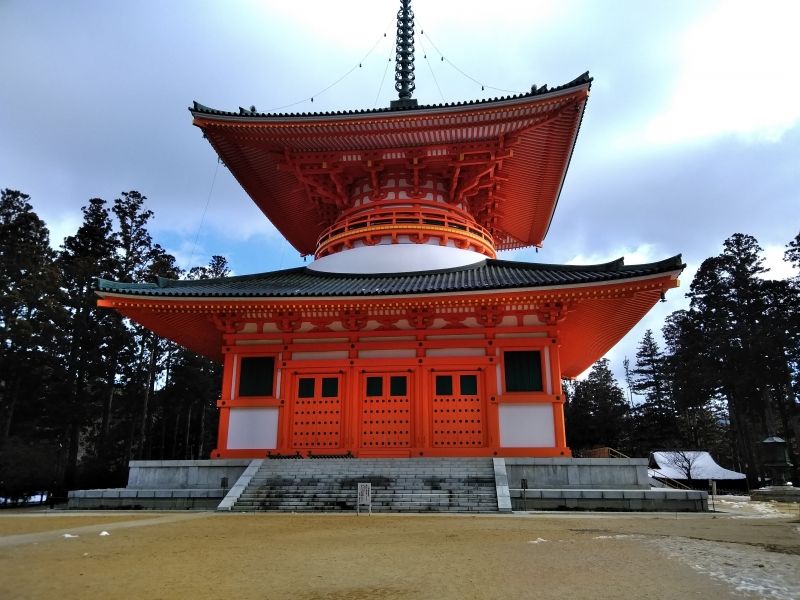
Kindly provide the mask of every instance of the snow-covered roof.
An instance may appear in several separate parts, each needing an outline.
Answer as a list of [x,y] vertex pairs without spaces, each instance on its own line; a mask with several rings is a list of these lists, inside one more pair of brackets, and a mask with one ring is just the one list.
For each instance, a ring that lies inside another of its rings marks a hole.
[[726,480],[737,479],[744,479],[747,475],[724,468],[717,464],[708,452],[702,451],[666,451],[662,452],[652,452],[651,457],[651,466],[656,465],[650,469],[650,475],[656,478],[660,477],[681,480],[688,479],[686,470],[690,469],[692,479]]

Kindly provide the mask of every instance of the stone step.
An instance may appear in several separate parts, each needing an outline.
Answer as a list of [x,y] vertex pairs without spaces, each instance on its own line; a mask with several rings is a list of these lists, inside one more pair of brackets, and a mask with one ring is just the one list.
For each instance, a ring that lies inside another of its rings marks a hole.
[[[378,486],[373,485],[371,489],[373,493],[378,493],[401,489],[412,491],[428,491],[445,493],[452,492],[486,491],[493,490],[495,486],[486,485],[480,486],[474,486],[466,485],[462,483],[455,482],[447,486],[411,486],[400,484],[396,485]],[[275,489],[279,490],[306,491],[312,492],[316,490],[329,489],[334,489],[345,492],[350,491],[355,492],[358,487],[349,485],[341,485],[334,481],[327,483],[308,485],[289,484],[285,485],[276,484],[262,485],[256,484],[249,489],[262,489],[266,490]]]
[[300,512],[355,511],[357,484],[363,482],[372,484],[372,512],[496,512],[497,505],[493,463],[489,458],[465,459],[418,459],[329,459],[265,460],[233,507],[237,511],[271,511]]
[[[319,510],[355,510],[355,503],[297,503],[277,502],[268,504],[236,505],[236,511],[283,510],[298,510],[304,508],[309,508]],[[486,512],[496,512],[496,506],[488,505],[458,504],[442,504],[418,502],[406,502],[408,503],[372,504],[372,510],[420,509],[453,510],[471,510]]]
[[[286,498],[275,498],[258,501],[248,501],[237,503],[237,507],[254,506],[271,506],[306,505],[323,506],[332,505],[341,506],[345,505],[354,507],[356,502],[354,498],[331,499],[310,499],[302,500]],[[417,505],[421,506],[425,505],[438,506],[461,506],[465,507],[476,506],[492,506],[495,504],[491,502],[448,501],[445,499],[440,500],[420,499],[391,500],[372,502],[373,507],[378,506],[400,506]]]
[[[472,496],[491,495],[495,494],[495,490],[489,488],[475,489],[466,489],[440,490],[424,489],[396,488],[394,489],[372,490],[372,497],[392,496],[397,494],[416,495],[425,495],[446,497],[451,496]],[[349,495],[355,496],[357,491],[353,489],[319,488],[302,488],[298,489],[288,488],[257,488],[248,490],[241,494],[240,498],[245,498],[253,494],[278,494],[285,495],[290,494],[311,496],[320,494]]]
[[[449,496],[445,495],[441,496],[426,494],[391,494],[372,498],[372,502],[389,502],[410,500],[419,501],[469,502],[473,503],[488,502],[496,502],[496,497],[489,494],[477,495],[466,494]],[[241,497],[238,502],[258,502],[288,499],[299,501],[319,501],[350,500],[355,501],[355,494],[344,494],[340,495],[329,493],[325,494],[305,494],[301,495],[291,494],[255,494]]]

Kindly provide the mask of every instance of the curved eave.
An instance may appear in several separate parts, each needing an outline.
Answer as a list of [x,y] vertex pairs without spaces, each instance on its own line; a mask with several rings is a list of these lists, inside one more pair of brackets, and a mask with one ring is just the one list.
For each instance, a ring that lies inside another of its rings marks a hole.
[[496,106],[518,102],[533,98],[544,97],[552,97],[582,87],[591,85],[592,79],[587,71],[565,84],[552,88],[545,85],[540,88],[534,87],[530,92],[504,97],[441,104],[375,108],[371,109],[308,113],[274,113],[253,111],[240,107],[238,112],[224,111],[203,105],[195,101],[189,109],[194,117],[202,116],[203,118],[238,119],[246,121],[254,120],[284,122],[295,122],[299,120],[311,120],[328,119],[339,120],[343,118],[370,118],[375,115],[414,113],[451,112],[461,109],[468,110],[477,106]]
[[[585,75],[560,88],[511,98],[467,104],[420,107],[409,109],[301,115],[268,115],[257,113],[228,113],[197,106],[191,110],[194,120],[228,168],[262,211],[301,254],[313,254],[318,236],[330,223],[322,222],[303,186],[292,173],[280,167],[286,153],[327,153],[333,163],[344,154],[369,153],[372,158],[385,152],[427,148],[438,148],[467,143],[495,143],[501,138],[511,140],[512,156],[504,160],[501,172],[504,179],[496,226],[503,233],[496,243],[499,250],[541,244],[549,228],[572,154],[592,80]],[[348,163],[348,168],[357,168],[358,161]]]
[[670,273],[679,273],[684,267],[680,254],[657,262],[626,266],[622,258],[598,265],[564,265],[488,259],[470,265],[435,270],[373,274],[324,272],[302,267],[263,273],[203,280],[176,280],[160,278],[157,283],[136,284],[97,279],[97,291],[101,294],[118,294],[138,297],[189,298],[211,300],[223,298],[228,299],[278,299],[372,297],[427,294],[493,291],[515,289],[537,289],[542,290],[588,285],[612,284]]
[[377,305],[442,307],[467,300],[470,305],[480,301],[495,302],[562,303],[567,309],[566,317],[558,326],[562,374],[567,377],[576,377],[609,350],[645,315],[667,290],[676,286],[680,270],[605,283],[534,288],[417,295],[401,295],[337,298],[188,298],[178,297],[162,298],[102,292],[99,305],[114,309],[160,335],[216,360],[221,356],[222,334],[218,326],[222,317],[273,311],[296,311],[324,306],[328,310],[352,310]]

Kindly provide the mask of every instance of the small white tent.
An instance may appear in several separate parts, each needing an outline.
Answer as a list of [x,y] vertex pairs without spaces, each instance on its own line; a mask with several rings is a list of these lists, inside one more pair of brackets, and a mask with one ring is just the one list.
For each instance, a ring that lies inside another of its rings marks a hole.
[[664,451],[651,453],[649,475],[655,478],[667,478],[677,480],[741,480],[746,478],[745,474],[726,469],[717,464],[708,452],[702,451]]

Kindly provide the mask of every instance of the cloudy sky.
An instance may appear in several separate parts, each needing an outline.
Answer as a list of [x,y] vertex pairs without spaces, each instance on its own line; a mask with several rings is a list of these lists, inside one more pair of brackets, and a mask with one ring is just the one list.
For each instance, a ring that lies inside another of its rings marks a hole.
[[[566,184],[544,249],[501,254],[500,258],[560,263],[595,263],[625,256],[628,263],[653,261],[682,252],[687,265],[682,288],[673,292],[609,355],[618,373],[623,356],[632,356],[645,328],[660,329],[664,315],[686,305],[683,295],[700,260],[718,253],[725,238],[738,231],[758,238],[776,277],[789,274],[780,260],[786,243],[800,231],[800,35],[800,3],[681,0],[554,1],[536,0],[413,0],[417,26],[417,97],[422,104],[475,99],[529,90],[532,84],[562,85],[588,69],[595,80]],[[393,99],[393,36],[398,0],[341,0],[200,2],[143,0],[139,2],[0,0],[0,186],[24,191],[50,227],[54,246],[78,227],[81,207],[93,196],[112,200],[125,190],[141,190],[155,214],[153,236],[186,266],[205,263],[212,254],[225,254],[237,274],[300,266],[303,261],[251,203],[192,124],[187,109],[193,100],[227,111],[254,104],[261,111],[300,112],[381,107]]]

